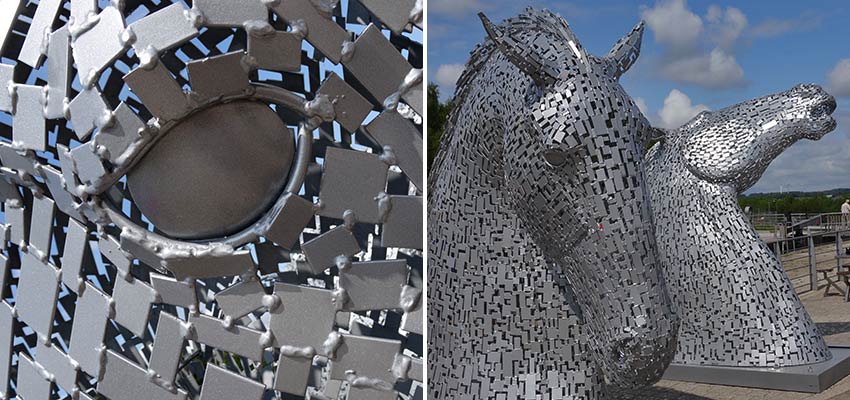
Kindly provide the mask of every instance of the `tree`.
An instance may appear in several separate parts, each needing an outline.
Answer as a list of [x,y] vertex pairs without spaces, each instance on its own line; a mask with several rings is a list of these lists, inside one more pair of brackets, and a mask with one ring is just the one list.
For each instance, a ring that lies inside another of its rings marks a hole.
[[433,83],[429,83],[427,90],[427,104],[428,110],[427,133],[427,155],[428,169],[430,170],[434,159],[438,151],[444,128],[452,107],[451,101],[442,104],[439,100],[439,89],[437,85]]

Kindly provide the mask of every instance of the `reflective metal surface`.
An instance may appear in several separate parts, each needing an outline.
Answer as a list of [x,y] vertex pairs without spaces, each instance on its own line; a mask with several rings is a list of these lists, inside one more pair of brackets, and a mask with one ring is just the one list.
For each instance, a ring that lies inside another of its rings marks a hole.
[[411,399],[423,396],[422,205],[422,155],[421,46],[412,30],[421,28],[420,2],[369,2],[370,19],[342,15],[345,8],[364,10],[360,2],[268,1],[43,0],[24,7],[25,2],[0,0],[0,46],[3,58],[15,64],[0,64],[0,201],[0,398],[123,399]]
[[240,230],[258,218],[277,197],[285,184],[294,154],[294,134],[267,105],[258,102],[237,101],[202,110],[178,124],[159,141],[127,176],[128,187],[137,207],[160,230],[174,238],[211,238],[224,236]]
[[429,394],[436,399],[494,398],[585,399],[601,398],[612,389],[648,385],[657,381],[674,355],[678,322],[666,290],[654,238],[654,228],[643,163],[644,143],[652,128],[617,80],[637,59],[644,25],[640,23],[603,57],[592,56],[582,46],[563,19],[546,11],[528,10],[496,27],[482,16],[489,38],[475,49],[459,81],[453,110],[429,183]]
[[680,128],[662,132],[661,141],[651,149],[646,158],[648,182],[656,221],[656,236],[669,290],[682,320],[675,363],[751,367],[777,367],[810,364],[828,360],[831,355],[816,327],[800,301],[779,260],[762,240],[738,205],[736,197],[756,183],[773,159],[798,140],[806,138],[816,140],[835,128],[835,120],[829,115],[835,110],[835,100],[817,85],[799,85],[789,90],[755,99],[713,112],[703,112]]

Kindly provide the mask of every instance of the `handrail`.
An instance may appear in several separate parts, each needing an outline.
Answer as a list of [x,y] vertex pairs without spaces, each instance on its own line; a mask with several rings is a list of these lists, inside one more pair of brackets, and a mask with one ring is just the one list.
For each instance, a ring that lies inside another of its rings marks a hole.
[[[781,262],[779,263],[795,262],[809,259],[802,265],[786,269],[783,264],[786,274],[791,271],[799,271],[808,267],[809,273],[792,279],[793,281],[801,283],[806,281],[799,281],[808,275],[808,285],[801,287],[795,284],[795,289],[800,293],[818,289],[819,275],[817,270],[819,266],[833,263],[840,272],[845,267],[839,255],[844,255],[844,242],[841,237],[850,236],[850,226],[844,220],[840,213],[826,213],[816,217],[821,217],[825,216],[829,219],[834,219],[835,214],[841,217],[840,223],[830,224],[837,229],[791,238],[780,238],[768,244]],[[819,245],[815,243],[815,239],[822,239],[835,235],[834,249],[834,259],[819,261],[817,257]],[[797,250],[807,250],[802,253],[791,258],[783,260],[782,255],[791,253]],[[799,247],[794,244],[803,241]]]
[[[833,212],[831,213],[823,213],[807,219],[796,223],[797,224],[792,224],[792,229],[797,228],[805,228],[812,225],[823,225],[824,218],[830,219],[829,217],[841,216],[843,214],[839,212]],[[817,223],[814,222],[817,221]]]

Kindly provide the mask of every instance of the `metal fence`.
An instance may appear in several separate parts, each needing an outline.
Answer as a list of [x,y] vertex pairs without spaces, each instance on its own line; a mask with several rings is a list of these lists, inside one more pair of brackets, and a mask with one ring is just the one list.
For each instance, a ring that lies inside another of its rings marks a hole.
[[[773,230],[777,227],[787,225],[788,219],[785,214],[771,213],[762,213],[760,214],[750,214],[749,217],[751,224],[761,230]],[[814,214],[804,213],[791,213],[791,223],[794,225],[812,218]]]
[[[817,289],[823,284],[827,283],[820,270],[833,269],[827,273],[833,276],[839,271],[843,271],[845,259],[841,257],[845,252],[845,244],[850,247],[850,228],[845,224],[832,224],[833,230],[803,236],[778,239],[768,244],[776,254],[798,293],[802,293]],[[846,261],[849,265],[850,261]]]
[[828,232],[843,229],[848,229],[848,223],[850,223],[850,218],[842,213],[824,213],[804,220],[793,223],[792,229],[802,229],[809,233],[818,232]]

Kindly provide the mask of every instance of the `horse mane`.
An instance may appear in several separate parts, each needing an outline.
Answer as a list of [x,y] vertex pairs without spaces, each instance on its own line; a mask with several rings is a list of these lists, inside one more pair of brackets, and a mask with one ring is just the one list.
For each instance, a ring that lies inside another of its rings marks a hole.
[[[462,104],[464,104],[471,88],[475,87],[473,82],[493,54],[498,54],[496,42],[486,36],[472,51],[463,71],[456,84],[455,92],[451,101],[453,106],[445,124],[437,155],[431,168],[432,172],[438,170],[442,164],[455,131],[454,127]],[[570,41],[578,42],[565,19],[547,9],[537,10],[529,6],[524,13],[506,19],[499,27],[505,32],[512,35],[519,40],[526,41],[530,47],[534,39],[540,36],[546,36],[549,40]],[[430,190],[436,174],[429,173],[428,184]]]

